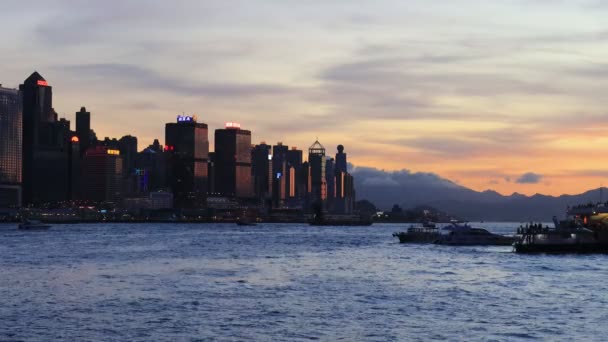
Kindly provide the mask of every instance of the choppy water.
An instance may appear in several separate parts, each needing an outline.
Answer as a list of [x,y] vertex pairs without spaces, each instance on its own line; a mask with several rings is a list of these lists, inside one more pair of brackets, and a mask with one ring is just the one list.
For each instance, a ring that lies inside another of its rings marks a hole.
[[[548,339],[553,340],[605,340],[608,332],[608,256],[527,256],[513,254],[510,247],[456,247],[425,245],[401,245],[390,234],[401,229],[399,225],[375,225],[371,227],[311,227],[303,225],[265,225],[254,227],[238,227],[234,225],[175,225],[165,224],[133,225],[56,225],[48,232],[20,232],[12,225],[0,225],[0,340],[139,341],[173,341],[208,340],[277,341],[318,340],[329,341],[484,340]],[[488,224],[493,231],[512,231],[518,224]]]

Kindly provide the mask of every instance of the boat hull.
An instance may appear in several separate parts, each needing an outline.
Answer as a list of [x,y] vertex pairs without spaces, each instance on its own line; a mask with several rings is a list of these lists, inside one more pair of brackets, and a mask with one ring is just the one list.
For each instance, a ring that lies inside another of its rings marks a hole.
[[425,244],[425,243],[429,244],[434,242],[439,239],[440,235],[439,233],[410,233],[403,232],[399,233],[395,233],[392,235],[398,238],[400,243],[412,243]]

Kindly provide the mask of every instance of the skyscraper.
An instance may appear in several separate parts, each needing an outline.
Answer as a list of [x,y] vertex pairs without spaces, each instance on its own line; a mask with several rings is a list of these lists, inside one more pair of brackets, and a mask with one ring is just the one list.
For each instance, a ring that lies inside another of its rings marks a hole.
[[273,147],[272,164],[273,204],[275,208],[283,207],[287,194],[287,179],[288,175],[287,170],[287,153],[289,149],[287,145],[283,145],[280,141]]
[[287,172],[286,170],[287,178],[287,189],[286,193],[288,201],[301,200],[302,195],[304,192],[304,183],[300,181],[302,169],[302,150],[298,150],[296,147],[292,147],[289,151],[288,150],[286,156]]
[[253,184],[251,176],[251,132],[247,130],[242,130],[239,123],[230,122],[226,124],[225,129],[216,129],[215,134],[215,191],[224,196],[240,198],[253,198]]
[[272,193],[271,179],[272,181],[271,172],[272,168],[271,165],[272,161],[271,150],[271,146],[264,143],[254,146],[252,150],[252,174],[254,186],[254,193],[257,198],[264,199]]
[[321,208],[325,208],[325,202],[327,198],[327,185],[325,175],[326,177],[326,159],[325,155],[326,151],[317,139],[309,148],[309,155],[308,159],[309,167],[309,175],[308,173],[309,181],[309,200],[311,205],[321,206]]
[[120,200],[122,195],[122,187],[123,161],[119,150],[113,149],[103,146],[97,146],[89,149],[86,153],[83,160],[82,185],[82,196],[84,199],[96,202],[116,202]]
[[347,156],[344,152],[344,145],[337,145],[337,153],[335,159],[335,191],[334,198],[332,201],[332,208],[335,212],[345,214],[353,214],[355,198],[354,181],[353,176],[348,173],[347,168]]
[[21,205],[22,158],[22,105],[20,92],[17,90],[4,88],[0,87],[0,207],[17,207]]
[[80,111],[76,113],[76,134],[79,139],[80,150],[83,155],[92,143],[90,120],[91,116],[90,112],[86,111],[86,107],[81,107]]
[[175,206],[183,208],[198,208],[204,206],[208,189],[208,162],[209,152],[208,129],[207,124],[197,122],[195,116],[185,116],[179,115],[176,123],[167,123],[165,130],[165,150],[168,155],[168,174],[169,184],[174,194]]
[[58,202],[69,198],[69,159],[68,155],[70,134],[69,127],[69,121],[65,120],[57,121],[57,114],[52,107],[52,87],[39,73],[35,72],[20,85],[23,102],[23,147],[22,151],[23,161],[23,200],[25,204],[37,204]]
[[344,146],[342,145],[338,145],[337,147],[337,151],[338,151],[335,157],[335,169],[336,173],[343,172],[348,172],[347,167],[347,155],[344,151]]

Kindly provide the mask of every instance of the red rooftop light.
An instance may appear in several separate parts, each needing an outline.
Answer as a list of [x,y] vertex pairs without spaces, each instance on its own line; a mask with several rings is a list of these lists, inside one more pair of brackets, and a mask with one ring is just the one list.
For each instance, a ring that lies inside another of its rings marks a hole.
[[48,82],[44,80],[38,80],[37,83],[37,85],[42,86],[48,86]]

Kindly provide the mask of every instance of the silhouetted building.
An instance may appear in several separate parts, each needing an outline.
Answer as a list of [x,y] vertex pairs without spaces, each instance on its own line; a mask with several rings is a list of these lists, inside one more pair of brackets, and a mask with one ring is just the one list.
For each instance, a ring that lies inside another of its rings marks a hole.
[[[135,166],[136,192],[141,193],[146,193],[156,191],[164,190],[169,188],[167,181],[167,170],[168,172],[167,156],[168,152],[164,152],[158,141],[155,138],[155,143],[137,154]],[[158,147],[154,145],[158,143]]]
[[79,139],[80,149],[81,153],[84,153],[93,143],[93,138],[91,132],[91,126],[90,124],[91,116],[90,112],[86,111],[86,107],[81,107],[80,111],[76,113],[76,134]]
[[286,160],[287,168],[286,172],[287,176],[287,188],[286,195],[288,200],[293,200],[295,199],[300,200],[304,191],[304,182],[300,182],[300,175],[302,167],[303,154],[302,150],[298,150],[295,146],[286,153]]
[[71,137],[69,144],[68,158],[69,162],[68,175],[68,187],[69,199],[72,200],[82,199],[81,185],[82,169],[82,160],[80,146],[80,141],[79,136],[75,135]]
[[337,151],[338,151],[335,157],[335,168],[336,172],[348,172],[347,167],[347,155],[344,151],[344,146],[342,145],[338,145],[337,147]]
[[326,157],[326,161],[325,178],[326,178],[327,198],[330,202],[335,196],[336,189],[335,188],[335,163],[333,158]]
[[68,156],[70,133],[68,120],[57,121],[57,114],[52,107],[52,89],[46,80],[35,71],[20,87],[23,101],[23,147],[22,151],[23,161],[23,198],[24,204],[35,204],[52,203],[69,199],[69,181],[68,176],[69,160]]
[[272,183],[273,188],[272,192],[273,196],[273,206],[276,208],[280,208],[284,206],[287,195],[287,176],[287,154],[289,147],[279,142],[273,147],[272,160]]
[[251,174],[251,132],[247,130],[241,130],[239,124],[230,122],[226,124],[225,129],[217,129],[215,132],[215,191],[223,196],[241,198],[251,198],[254,196],[253,191],[253,184]]
[[138,150],[138,142],[136,137],[128,135],[118,139],[118,148],[123,158],[123,166],[125,193],[129,194],[138,193],[138,182],[142,172],[143,171],[139,170],[139,175],[136,174],[136,167],[135,167]]
[[317,140],[310,146],[309,151],[308,163],[309,165],[308,177],[309,201],[309,210],[311,205],[317,206],[321,206],[321,208],[325,208],[326,204],[327,194],[326,171],[326,155],[325,157],[326,150]]
[[182,208],[195,208],[205,206],[208,184],[208,157],[209,153],[208,126],[203,123],[197,123],[195,117],[179,115],[176,123],[167,123],[165,131],[165,150],[168,155],[168,175],[169,183],[174,195],[175,206]]
[[86,152],[83,160],[82,185],[82,197],[84,199],[96,202],[118,202],[122,196],[123,161],[119,150],[110,148],[103,146],[90,147]]
[[9,89],[0,87],[0,207],[17,207],[21,205],[22,161],[22,103],[20,91],[13,89]]
[[135,159],[138,152],[138,141],[136,137],[129,135],[122,137],[118,142],[118,147],[121,152],[121,156],[123,156],[125,172],[126,174],[132,173],[135,168]]
[[257,198],[261,199],[265,199],[270,197],[272,193],[272,182],[271,184],[272,176],[272,165],[271,146],[264,143],[257,145],[252,148],[252,174],[254,186],[254,193]]
[[215,189],[216,180],[215,179],[215,170],[216,172],[215,163],[215,152],[209,152],[208,163],[208,194],[213,195],[217,195],[217,193]]
[[347,156],[344,152],[344,145],[338,145],[337,149],[335,169],[335,191],[332,202],[332,208],[334,212],[345,214],[353,214],[356,199],[354,185],[354,180],[352,175],[348,173],[347,166]]

